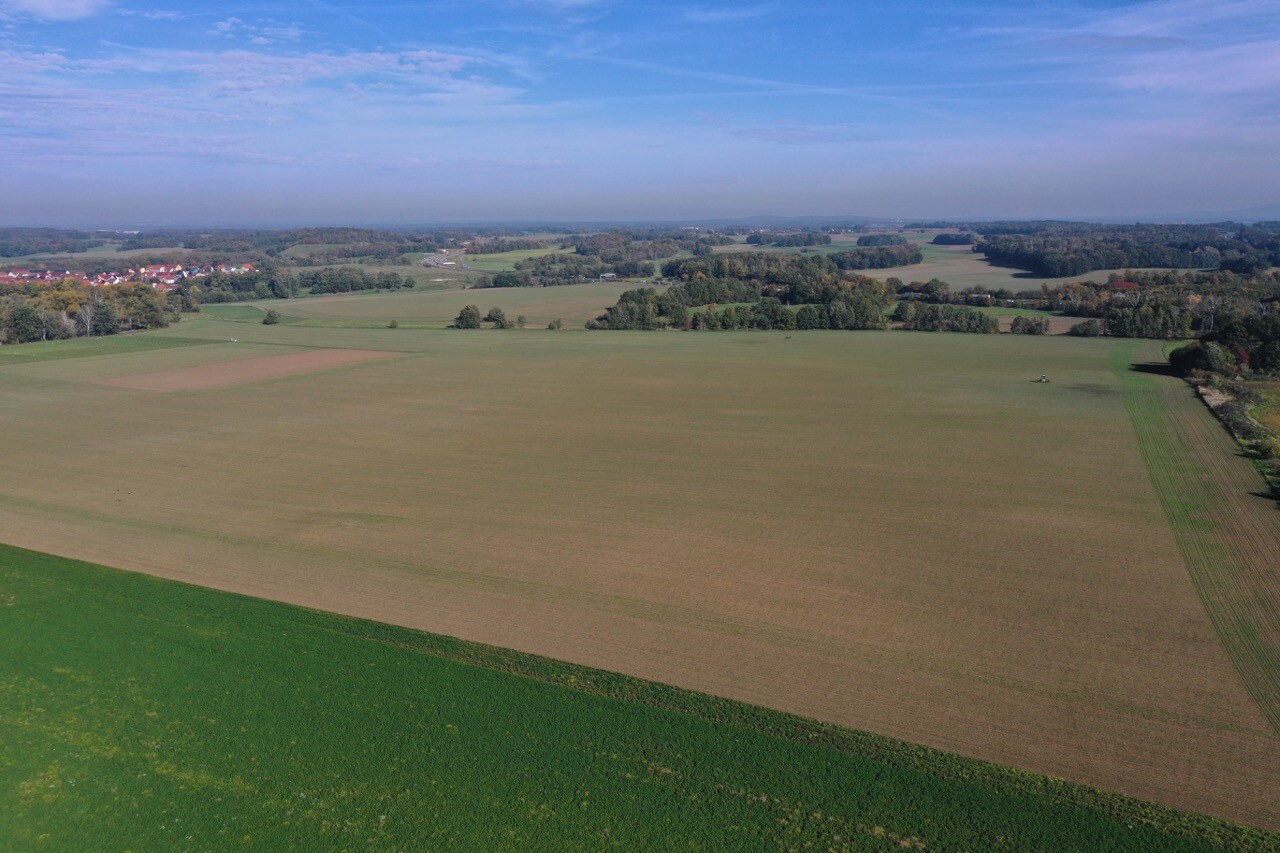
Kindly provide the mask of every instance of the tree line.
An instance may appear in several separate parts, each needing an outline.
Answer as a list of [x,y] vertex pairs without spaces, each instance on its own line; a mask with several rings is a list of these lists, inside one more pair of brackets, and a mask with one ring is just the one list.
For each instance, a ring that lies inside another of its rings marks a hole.
[[198,301],[209,304],[259,299],[286,299],[295,297],[306,291],[314,295],[375,290],[393,290],[414,287],[416,281],[411,277],[389,272],[371,272],[356,266],[345,266],[333,268],[323,268],[294,273],[280,267],[270,267],[248,273],[234,274],[215,273],[205,277],[183,280],[178,287],[181,291],[192,294]]
[[178,320],[183,309],[199,309],[176,294],[165,294],[142,282],[96,287],[68,280],[58,284],[28,288],[4,286],[0,301],[0,344],[14,344],[92,336],[106,336],[132,330],[162,328]]
[[1183,371],[1201,370],[1223,374],[1263,375],[1267,376],[1280,375],[1280,311],[1273,307],[1268,311],[1255,313],[1233,319],[1199,340],[1171,353],[1171,364]]
[[1036,307],[1086,319],[1071,330],[1071,334],[1087,336],[1102,335],[1175,339],[1211,335],[1226,323],[1260,313],[1280,295],[1280,272],[1240,275],[1227,270],[1201,271],[1126,271],[1121,274],[1111,273],[1105,282],[1074,282],[1055,286],[1043,285],[1040,292],[1024,294]]
[[1098,269],[1136,267],[1194,269],[1220,269],[1246,275],[1261,272],[1280,264],[1280,224],[1269,223],[1247,226],[1231,223],[1204,226],[1166,225],[1112,226],[1048,223],[1037,226],[1025,224],[1007,233],[990,225],[974,247],[994,263],[1022,268],[1047,277],[1077,276]]
[[899,244],[875,245],[840,253],[836,253],[829,256],[838,267],[843,270],[882,269],[906,266],[922,263],[924,259],[922,251],[917,245],[904,242]]
[[875,233],[861,236],[856,239],[856,246],[864,247],[906,245],[908,242],[905,237],[900,234],[894,233]]
[[544,240],[525,238],[499,237],[490,239],[479,239],[471,241],[466,249],[467,253],[474,254],[497,254],[515,251],[528,251],[549,248],[551,244]]
[[993,334],[999,332],[999,319],[973,307],[942,303],[926,303],[911,301],[897,302],[893,315],[895,321],[901,323],[903,329],[917,331]]
[[105,243],[104,237],[100,234],[82,231],[41,228],[0,228],[0,257],[12,258],[36,254],[67,253],[81,253]]
[[829,234],[813,232],[797,232],[799,233],[776,234],[753,233],[746,238],[745,243],[753,245],[769,245],[779,247],[808,247],[824,245],[830,245],[833,241]]

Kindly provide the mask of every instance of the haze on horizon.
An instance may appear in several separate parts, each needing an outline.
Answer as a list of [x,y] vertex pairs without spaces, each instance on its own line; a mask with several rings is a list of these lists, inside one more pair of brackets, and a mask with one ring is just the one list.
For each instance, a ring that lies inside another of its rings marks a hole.
[[369,4],[293,0],[255,4],[137,0],[0,0],[0,225],[95,227],[525,220],[638,220],[785,215],[860,214],[893,217],[1172,217],[1188,211],[1236,210],[1280,202],[1280,173],[1274,154],[1280,129],[1280,0],[961,4],[948,8],[913,0],[888,7],[840,2],[623,2],[619,0],[490,0]]

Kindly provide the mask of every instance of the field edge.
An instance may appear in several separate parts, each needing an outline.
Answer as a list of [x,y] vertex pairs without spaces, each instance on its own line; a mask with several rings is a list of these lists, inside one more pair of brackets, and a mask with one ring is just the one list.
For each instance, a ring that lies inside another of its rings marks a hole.
[[[1272,730],[1280,738],[1280,650],[1264,638],[1280,637],[1280,606],[1267,582],[1267,563],[1280,549],[1279,526],[1269,506],[1259,518],[1248,501],[1260,499],[1253,493],[1243,493],[1239,474],[1246,473],[1245,481],[1256,476],[1257,488],[1270,486],[1251,463],[1239,458],[1236,440],[1180,378],[1162,382],[1146,374],[1134,359],[1134,344],[1116,346],[1111,364],[1124,389],[1123,395],[1144,464],[1177,541],[1186,569],[1203,607],[1244,686]],[[1218,449],[1206,446],[1216,438],[1223,447]],[[1186,393],[1187,399],[1177,400],[1178,392]],[[1238,462],[1237,471],[1230,471],[1231,462]]]

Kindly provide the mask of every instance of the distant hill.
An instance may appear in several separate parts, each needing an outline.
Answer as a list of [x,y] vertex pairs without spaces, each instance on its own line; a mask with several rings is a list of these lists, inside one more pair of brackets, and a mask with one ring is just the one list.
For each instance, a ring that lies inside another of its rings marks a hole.
[[1194,223],[1237,222],[1250,223],[1264,221],[1280,221],[1280,202],[1239,209],[1221,211],[1197,211],[1163,214],[1102,218],[1096,221],[1107,223],[1128,223],[1137,222],[1160,223]]
[[788,228],[809,228],[848,225],[863,225],[871,223],[889,223],[902,221],[883,217],[873,217],[857,215],[821,216],[795,216],[791,217],[767,215],[757,215],[747,217],[705,220],[698,223],[713,227],[728,226],[779,229]]

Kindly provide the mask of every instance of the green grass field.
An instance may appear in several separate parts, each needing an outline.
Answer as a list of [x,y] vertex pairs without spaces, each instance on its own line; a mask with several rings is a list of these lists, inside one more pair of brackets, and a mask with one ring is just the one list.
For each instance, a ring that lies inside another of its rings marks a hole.
[[977,309],[988,315],[1000,318],[1011,318],[1020,316],[1039,317],[1049,317],[1062,316],[1052,312],[1030,309],[1002,306],[982,306]]
[[187,253],[192,250],[181,247],[163,247],[123,251],[119,248],[122,243],[109,243],[77,253],[40,253],[16,257],[0,258],[0,263],[7,265],[31,261],[36,262],[45,262],[53,260],[67,261],[69,268],[75,269],[74,263],[75,259],[89,259],[118,258],[124,260],[155,255],[167,255]]
[[314,327],[345,328],[382,328],[394,319],[404,328],[443,328],[450,325],[464,305],[476,303],[484,313],[491,307],[501,307],[513,322],[519,314],[527,315],[530,324],[544,328],[552,319],[563,319],[566,328],[578,328],[616,302],[619,294],[633,285],[622,283],[587,283],[545,288],[427,289],[389,293],[356,293],[290,300],[268,300],[242,305],[214,305],[203,308],[210,316],[237,321],[260,322],[264,310],[271,308],[282,314],[284,323]]
[[464,263],[474,270],[486,272],[494,272],[513,271],[516,263],[530,258],[544,256],[555,253],[572,252],[572,249],[567,250],[554,246],[543,249],[519,250],[502,253],[484,254],[470,254],[462,255],[457,258],[459,265]]
[[1262,398],[1260,403],[1254,406],[1251,414],[1264,425],[1280,435],[1280,380],[1260,384],[1254,388]]
[[[261,323],[268,308],[264,306],[228,303],[224,304],[214,304],[202,306],[202,313],[215,318],[243,322],[254,322]],[[282,322],[296,321],[296,317],[282,316]],[[282,307],[288,306],[289,302],[276,301]]]
[[0,809],[4,846],[13,849],[297,849],[302,848],[639,849],[886,849],[1135,850],[1280,849],[1280,837],[769,711],[557,662],[0,546]]
[[33,343],[16,346],[0,347],[0,366],[10,366],[28,363],[84,358],[98,356],[108,357],[165,350],[194,345],[207,345],[209,341],[202,339],[189,339],[174,335],[130,334],[116,336]]
[[1132,369],[1133,345],[1121,345],[1114,351],[1115,369],[1126,385],[1125,399],[1143,450],[1144,459],[1178,541],[1192,579],[1212,621],[1243,680],[1276,733],[1280,737],[1280,647],[1274,640],[1280,637],[1280,588],[1275,579],[1276,559],[1280,552],[1274,505],[1269,495],[1259,493],[1262,480],[1236,457],[1234,443],[1223,428],[1209,416],[1187,385],[1163,383]]

